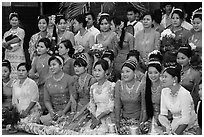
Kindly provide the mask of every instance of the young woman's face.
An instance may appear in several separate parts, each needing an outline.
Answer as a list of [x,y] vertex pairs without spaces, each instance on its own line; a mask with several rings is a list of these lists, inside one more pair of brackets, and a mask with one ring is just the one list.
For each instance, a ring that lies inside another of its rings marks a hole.
[[50,66],[49,66],[52,73],[55,74],[60,73],[58,72],[62,71],[62,67],[56,59],[55,59],[50,62]]
[[10,75],[10,71],[9,71],[8,67],[4,66],[2,66],[2,80],[7,79],[8,79]]
[[174,79],[169,73],[166,72],[168,71],[165,71],[162,76],[162,86],[165,87],[171,87],[173,85]]
[[144,28],[151,28],[153,21],[152,22],[152,17],[150,15],[146,15],[146,17],[145,15],[142,21]]
[[43,42],[39,42],[37,47],[37,51],[39,55],[41,55],[47,53],[48,50]]
[[181,26],[182,21],[178,14],[175,13],[173,14],[171,20],[172,18],[172,24],[174,27],[178,27]]
[[156,81],[160,80],[160,74],[158,70],[154,67],[149,67],[148,70],[148,75],[151,81],[154,82],[158,82]]
[[38,27],[41,32],[42,30],[42,32],[47,30],[47,25],[48,25],[45,19],[40,19],[38,23]]
[[127,82],[133,80],[133,79],[135,76],[135,74],[133,70],[128,67],[124,66],[122,69],[122,74],[121,75],[123,80]]
[[74,67],[75,73],[76,75],[80,75],[86,72],[86,67],[75,65]]
[[100,26],[100,30],[103,32],[106,32],[110,30],[110,23],[105,19],[104,18],[101,22]]
[[81,26],[81,22],[80,24],[75,18],[73,22],[74,32],[78,32],[80,29],[82,25]]
[[183,53],[179,52],[177,55],[177,64],[178,62],[181,66],[185,66],[189,64],[189,58],[185,55]]
[[13,27],[15,27],[19,25],[19,21],[17,17],[12,17],[10,21],[10,25]]
[[200,84],[199,87],[199,94],[201,101],[202,99],[202,84]]
[[105,72],[100,64],[99,64],[97,65],[96,65],[94,69],[93,74],[97,81],[101,80],[105,78]]
[[114,20],[111,20],[111,24],[110,27],[113,32],[116,31],[116,26],[113,21]]
[[65,31],[67,26],[66,21],[64,19],[60,19],[60,21],[57,25],[58,29],[61,31]]
[[68,53],[69,49],[70,48],[66,49],[66,48],[64,44],[65,43],[60,43],[59,45],[58,52],[59,50],[59,55],[63,56],[64,55],[67,53]]
[[25,67],[26,66],[20,66],[17,71],[17,74],[19,79],[23,79],[27,78],[28,73]]
[[192,22],[193,28],[196,32],[200,32],[202,29],[202,20],[199,18],[194,18]]

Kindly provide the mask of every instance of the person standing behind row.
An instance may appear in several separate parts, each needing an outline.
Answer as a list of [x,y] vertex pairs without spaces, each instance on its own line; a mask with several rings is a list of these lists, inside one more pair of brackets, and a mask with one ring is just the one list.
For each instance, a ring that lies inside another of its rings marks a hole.
[[141,30],[143,30],[143,24],[139,21],[140,19],[140,12],[136,9],[133,7],[129,8],[127,10],[127,20],[128,18],[127,26],[130,25],[132,25],[134,27],[134,31],[133,36],[136,37],[137,33]]
[[21,28],[19,26],[20,21],[19,16],[17,13],[11,13],[9,16],[9,20],[11,27],[11,29],[4,34],[3,39],[2,46],[6,49],[5,52],[5,59],[10,61],[12,70],[11,73],[11,78],[17,78],[17,65],[22,62],[25,62],[25,58],[24,53],[23,46],[25,34],[25,31]]
[[40,31],[40,32],[37,33],[33,35],[32,36],[29,42],[29,48],[30,60],[33,61],[33,58],[37,56],[37,51],[38,43],[41,38],[49,38],[51,41],[51,36],[52,36],[51,34],[47,32],[47,28],[49,21],[48,17],[43,15],[42,16],[38,16],[37,23],[38,21],[38,27]]
[[75,45],[74,36],[74,34],[70,31],[66,30],[67,25],[66,20],[64,16],[60,16],[56,18],[56,22],[58,30],[57,33],[58,38],[57,39],[57,44],[59,44],[63,41],[66,40],[70,40],[71,44],[74,45]]
[[155,31],[152,27],[153,21],[153,16],[152,14],[147,12],[147,13],[144,14],[142,18],[142,21],[144,29],[138,32],[138,33],[135,38],[135,44],[134,49],[138,50],[140,52],[141,60],[141,64],[142,69],[146,70],[146,64],[148,61],[148,54],[154,50],[156,49],[159,50],[160,48],[160,36],[159,32]]
[[118,42],[119,40],[118,47],[118,54],[114,61],[115,70],[119,72],[120,72],[122,65],[125,62],[126,58],[126,54],[131,50],[133,50],[134,44],[134,39],[133,35],[125,31],[125,29],[127,26],[127,22],[123,22],[119,19],[115,17],[111,19],[111,30],[117,34]]

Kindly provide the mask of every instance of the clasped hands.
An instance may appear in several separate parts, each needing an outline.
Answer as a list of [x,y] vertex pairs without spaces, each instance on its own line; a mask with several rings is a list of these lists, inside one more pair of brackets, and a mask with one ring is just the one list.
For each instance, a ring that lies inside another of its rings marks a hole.
[[92,123],[90,127],[92,129],[93,129],[100,125],[101,124],[101,120],[97,119],[96,117],[92,117]]

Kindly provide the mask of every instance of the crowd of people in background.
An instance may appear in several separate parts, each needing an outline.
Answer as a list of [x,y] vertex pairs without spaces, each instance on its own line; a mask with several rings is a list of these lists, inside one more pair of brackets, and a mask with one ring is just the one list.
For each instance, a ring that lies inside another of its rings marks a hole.
[[[67,27],[67,20],[64,15],[56,15],[52,16],[40,15],[37,19],[39,31],[30,38],[29,46],[28,50],[30,55],[31,65],[25,62],[25,58],[23,48],[25,33],[23,29],[19,27],[20,19],[18,13],[12,13],[8,16],[11,27],[3,36],[2,45],[5,50],[5,57],[2,62],[2,78],[3,112],[9,111],[16,107],[21,122],[30,123],[35,123],[47,126],[64,123],[66,128],[83,134],[99,133],[104,134],[108,132],[108,128],[110,124],[115,124],[118,134],[131,134],[129,126],[139,126],[141,134],[147,134],[153,131],[152,124],[160,127],[163,132],[167,134],[202,134],[202,42],[202,8],[197,9],[192,13],[191,22],[185,21],[185,9],[181,9],[174,7],[172,3],[167,2],[164,6],[165,14],[159,9],[150,12],[142,13],[133,7],[127,9],[127,20],[116,17],[112,17],[107,13],[100,13],[98,20],[93,13],[80,14],[73,19],[71,27]],[[9,130],[13,133],[17,131],[15,126]],[[9,124],[4,118],[3,127]]]

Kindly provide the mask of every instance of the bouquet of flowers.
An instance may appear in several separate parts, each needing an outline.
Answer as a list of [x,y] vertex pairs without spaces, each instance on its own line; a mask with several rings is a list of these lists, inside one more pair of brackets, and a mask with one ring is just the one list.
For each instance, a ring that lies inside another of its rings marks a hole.
[[176,41],[175,38],[175,34],[169,29],[164,30],[161,34],[160,41],[161,39],[161,44],[160,49],[161,47],[160,51],[161,49],[162,54],[166,52],[167,51],[171,51],[175,49],[175,45]]

